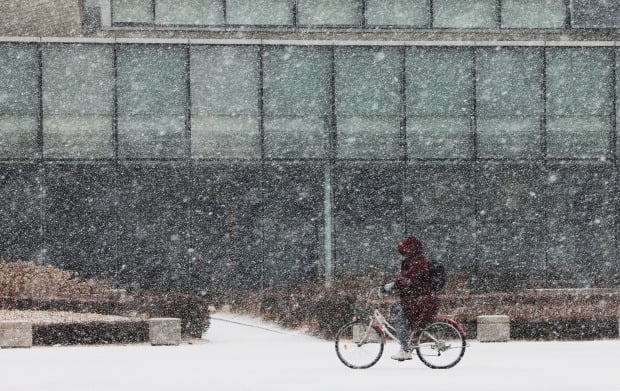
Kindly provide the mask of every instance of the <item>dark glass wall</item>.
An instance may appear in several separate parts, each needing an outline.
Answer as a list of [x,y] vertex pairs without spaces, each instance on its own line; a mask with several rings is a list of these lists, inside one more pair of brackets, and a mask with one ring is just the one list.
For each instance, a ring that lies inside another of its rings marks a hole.
[[406,234],[421,236],[429,256],[446,262],[450,275],[477,290],[570,286],[612,286],[618,282],[617,100],[619,78],[617,49],[608,47],[461,47],[113,44],[0,44],[0,197],[1,258],[8,260],[34,260],[80,271],[83,275],[112,277],[124,286],[205,292],[231,287],[257,289],[347,276],[392,273],[399,265],[395,245]]

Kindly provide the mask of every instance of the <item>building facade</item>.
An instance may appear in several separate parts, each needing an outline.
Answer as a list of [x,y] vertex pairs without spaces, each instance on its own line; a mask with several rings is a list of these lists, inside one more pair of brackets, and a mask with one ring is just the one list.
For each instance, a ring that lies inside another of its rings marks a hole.
[[205,292],[226,288],[286,287],[302,281],[329,281],[354,275],[391,275],[399,265],[395,245],[405,234],[420,236],[430,257],[444,261],[451,279],[474,290],[570,287],[616,287],[620,283],[618,169],[618,97],[620,93],[620,7],[614,2],[587,0],[259,0],[193,0],[181,3],[164,0],[88,0],[69,2],[7,2],[0,11],[0,99],[0,259],[32,260],[115,280],[123,286]]

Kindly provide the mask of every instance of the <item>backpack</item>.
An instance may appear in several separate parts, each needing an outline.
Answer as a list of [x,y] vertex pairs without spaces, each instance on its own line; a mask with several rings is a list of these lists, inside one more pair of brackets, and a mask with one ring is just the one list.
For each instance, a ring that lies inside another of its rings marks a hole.
[[435,293],[440,291],[444,288],[447,279],[446,275],[446,271],[444,265],[438,261],[432,260],[428,260],[428,264],[430,275],[430,282],[431,288]]

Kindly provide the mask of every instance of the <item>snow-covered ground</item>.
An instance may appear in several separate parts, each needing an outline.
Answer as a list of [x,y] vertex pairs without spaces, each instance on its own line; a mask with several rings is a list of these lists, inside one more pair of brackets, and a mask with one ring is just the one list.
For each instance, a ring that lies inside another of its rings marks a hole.
[[333,343],[306,336],[298,332],[283,330],[263,322],[235,315],[216,313],[204,340],[197,343],[171,347],[153,347],[145,344],[124,346],[35,347],[30,349],[4,349],[0,351],[0,390],[84,391],[99,390],[113,391],[164,390],[168,391],[197,390],[225,391],[229,390],[310,391],[337,390],[477,390],[513,390],[517,391],[536,390],[579,390],[620,391],[620,339],[586,342],[535,342],[479,343],[474,341],[457,367],[447,370],[431,370],[416,359],[401,363],[390,360],[389,355],[398,349],[396,345],[389,345],[381,360],[372,369],[352,370],[340,363],[335,353]]

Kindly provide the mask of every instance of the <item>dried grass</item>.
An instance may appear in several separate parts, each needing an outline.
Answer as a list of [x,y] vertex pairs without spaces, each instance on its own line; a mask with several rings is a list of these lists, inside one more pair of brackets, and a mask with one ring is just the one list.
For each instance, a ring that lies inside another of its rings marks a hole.
[[82,280],[77,274],[50,266],[43,266],[30,262],[0,262],[0,297],[21,298],[71,298],[103,296],[111,296],[116,292],[104,283],[92,280]]

